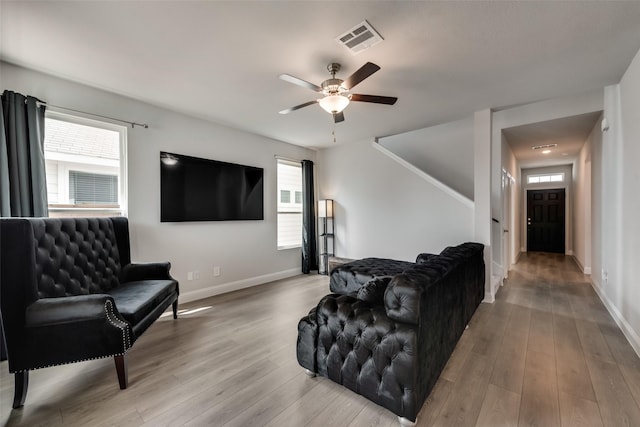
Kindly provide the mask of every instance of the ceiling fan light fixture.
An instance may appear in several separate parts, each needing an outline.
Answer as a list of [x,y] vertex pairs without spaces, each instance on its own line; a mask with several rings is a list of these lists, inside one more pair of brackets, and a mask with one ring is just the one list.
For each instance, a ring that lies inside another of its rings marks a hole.
[[349,98],[344,95],[336,94],[326,96],[318,101],[321,107],[327,112],[331,114],[338,113],[342,112],[349,104],[350,102]]

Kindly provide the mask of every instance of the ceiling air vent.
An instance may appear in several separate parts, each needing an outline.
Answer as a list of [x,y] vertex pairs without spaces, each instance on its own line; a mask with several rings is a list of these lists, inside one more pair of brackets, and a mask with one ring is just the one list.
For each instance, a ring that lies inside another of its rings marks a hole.
[[361,52],[382,41],[383,39],[377,31],[365,20],[350,30],[337,37],[336,40],[339,44],[343,45],[349,49],[354,55]]

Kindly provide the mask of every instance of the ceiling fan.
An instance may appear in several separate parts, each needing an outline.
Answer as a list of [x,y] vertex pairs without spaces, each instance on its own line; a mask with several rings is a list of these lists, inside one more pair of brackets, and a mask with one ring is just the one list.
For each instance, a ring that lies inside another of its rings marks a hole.
[[319,86],[288,74],[280,74],[280,79],[312,90],[321,93],[324,97],[301,104],[278,112],[281,114],[286,114],[310,105],[318,103],[324,110],[333,115],[334,121],[336,123],[344,121],[344,117],[343,110],[348,106],[351,101],[364,102],[391,105],[395,104],[398,98],[384,96],[355,94],[349,93],[355,86],[379,70],[379,66],[370,62],[368,62],[350,76],[346,80],[338,79],[335,76],[342,66],[338,63],[331,63],[326,67],[333,77],[324,81]]

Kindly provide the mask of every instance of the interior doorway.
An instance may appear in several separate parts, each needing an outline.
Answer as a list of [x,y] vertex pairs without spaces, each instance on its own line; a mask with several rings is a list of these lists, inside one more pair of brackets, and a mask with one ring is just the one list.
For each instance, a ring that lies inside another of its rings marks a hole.
[[527,190],[527,251],[535,251],[561,253],[565,253],[565,188],[560,189]]

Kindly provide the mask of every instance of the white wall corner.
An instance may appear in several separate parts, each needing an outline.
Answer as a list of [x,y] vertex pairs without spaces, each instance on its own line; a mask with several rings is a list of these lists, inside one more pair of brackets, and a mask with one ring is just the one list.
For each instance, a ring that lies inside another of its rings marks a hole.
[[485,261],[485,302],[493,302],[495,298],[495,292],[491,284],[492,272],[491,209],[491,169],[492,113],[490,109],[474,112],[474,240],[485,245],[484,257]]

